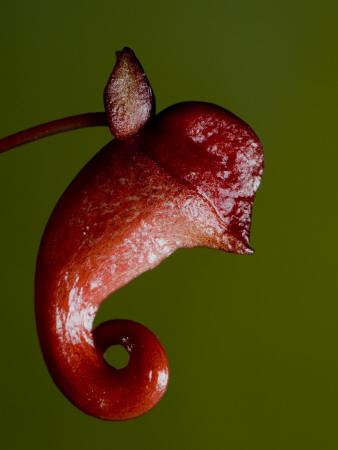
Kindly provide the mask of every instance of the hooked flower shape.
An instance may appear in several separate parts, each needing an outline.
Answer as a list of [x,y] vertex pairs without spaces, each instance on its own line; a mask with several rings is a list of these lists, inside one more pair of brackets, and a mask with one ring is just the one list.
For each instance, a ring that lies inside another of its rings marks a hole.
[[[203,246],[240,254],[250,254],[249,238],[253,200],[261,179],[263,168],[262,144],[250,127],[230,112],[216,105],[200,102],[186,102],[174,105],[154,116],[154,103],[151,88],[140,64],[131,49],[124,48],[118,55],[117,62],[105,90],[106,117],[101,114],[77,116],[79,126],[108,125],[116,138],[109,143],[83,168],[64,193],[52,213],[42,239],[37,261],[35,287],[35,306],[37,326],[42,351],[49,370],[55,382],[70,401],[86,413],[105,420],[124,420],[134,418],[148,411],[161,399],[167,387],[169,372],[166,354],[157,337],[143,325],[127,320],[112,320],[92,329],[95,315],[101,303],[111,294],[145,271],[153,268],[180,247]],[[130,360],[125,368],[117,370],[105,361],[104,354],[108,347],[119,343],[129,352]],[[44,129],[40,126],[0,141],[0,152],[29,140],[29,135],[42,137]]]

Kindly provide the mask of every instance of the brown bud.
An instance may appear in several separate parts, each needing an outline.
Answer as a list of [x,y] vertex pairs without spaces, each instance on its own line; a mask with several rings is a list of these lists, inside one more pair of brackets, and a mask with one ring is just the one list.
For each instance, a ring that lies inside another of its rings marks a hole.
[[152,111],[153,101],[153,97],[151,87],[140,63],[131,49],[126,47],[121,51],[117,52],[117,61],[110,77],[104,91],[104,100],[105,108],[110,129],[112,133],[117,139],[124,140],[136,134],[142,129],[149,119]]

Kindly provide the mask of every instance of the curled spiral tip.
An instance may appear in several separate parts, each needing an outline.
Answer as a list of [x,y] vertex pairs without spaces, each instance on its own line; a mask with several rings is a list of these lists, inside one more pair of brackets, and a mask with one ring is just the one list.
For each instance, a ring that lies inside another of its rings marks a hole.
[[[114,384],[116,376],[119,380],[118,391],[114,386],[114,392],[112,396],[107,395],[99,401],[100,410],[94,415],[103,419],[112,420],[123,420],[135,418],[145,413],[155,406],[163,396],[167,388],[169,377],[169,369],[166,353],[158,338],[147,328],[139,323],[128,320],[120,320],[116,319],[100,324],[93,332],[95,344],[103,357],[107,349],[112,345],[121,345],[126,349],[130,357],[128,365],[122,369],[108,368],[112,375],[112,380]],[[107,407],[102,409],[103,403]]]
[[[47,366],[56,384],[69,400],[82,411],[99,419],[119,421],[136,418],[152,409],[162,398],[166,390],[169,377],[169,371],[166,353],[158,338],[147,328],[139,323],[128,320],[112,320],[102,323],[89,333],[88,324],[84,318],[91,316],[92,312],[86,309],[86,305],[82,304],[81,316],[71,313],[65,309],[59,310],[57,314],[67,318],[61,326],[51,333],[47,310],[37,313],[37,324],[42,349]],[[112,367],[104,358],[106,350],[113,345],[122,345],[128,353],[130,358],[126,367],[119,369]]]

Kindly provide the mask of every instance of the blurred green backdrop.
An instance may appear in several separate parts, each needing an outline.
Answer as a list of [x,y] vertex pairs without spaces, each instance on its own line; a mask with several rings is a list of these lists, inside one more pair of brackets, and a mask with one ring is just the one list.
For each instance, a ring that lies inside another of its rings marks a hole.
[[107,129],[89,129],[52,137],[3,154],[0,159],[0,221],[1,342],[1,445],[7,449],[113,448],[166,449],[302,450],[338,448],[337,275],[337,71],[337,3],[332,0],[237,1],[221,0],[128,1],[2,1],[0,5],[0,100],[0,136],[52,119],[83,112],[102,110],[102,91],[115,60],[115,51],[130,45],[141,61],[156,94],[158,111],[174,103],[190,99],[219,103],[248,122],[263,140],[267,167],[254,207],[251,243],[256,252],[253,256],[238,256],[204,249],[182,250],[114,295],[100,312],[98,320],[120,317],[140,321],[154,331],[167,349],[171,371],[170,386],[164,398],[154,410],[137,420],[121,423],[106,423],[82,414],[61,395],[46,371],[36,336],[33,307],[33,287],[35,260],[43,228],[59,196],[86,161],[110,139]]

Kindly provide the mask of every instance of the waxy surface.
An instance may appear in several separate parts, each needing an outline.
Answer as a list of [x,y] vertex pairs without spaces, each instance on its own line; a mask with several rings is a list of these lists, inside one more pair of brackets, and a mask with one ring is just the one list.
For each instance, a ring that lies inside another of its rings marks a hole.
[[[248,244],[251,210],[254,193],[258,186],[263,164],[261,146],[257,138],[247,125],[226,111],[213,105],[195,102],[176,105],[160,114],[139,134],[124,141],[114,140],[98,153],[79,174],[62,197],[52,215],[42,241],[38,259],[36,277],[36,317],[41,346],[48,367],[57,385],[73,403],[87,413],[104,419],[121,420],[132,418],[144,413],[154,406],[164,394],[168,379],[168,366],[165,352],[156,337],[141,325],[128,321],[112,321],[100,326],[93,332],[93,321],[100,304],[112,293],[143,272],[154,267],[179,247],[205,246],[243,254],[251,252]],[[123,344],[130,354],[130,361],[127,367],[117,371],[106,363],[101,353],[112,344]]]
[[248,245],[253,201],[262,176],[264,162],[261,143],[251,128],[241,120],[228,111],[215,105],[201,102],[185,102],[171,107],[165,110],[156,117],[149,131],[141,134],[140,139],[144,144],[145,152],[173,175],[186,184],[190,189],[195,190],[213,206],[215,212],[223,223],[228,243],[227,247],[221,246],[225,250],[237,253],[253,253]]

